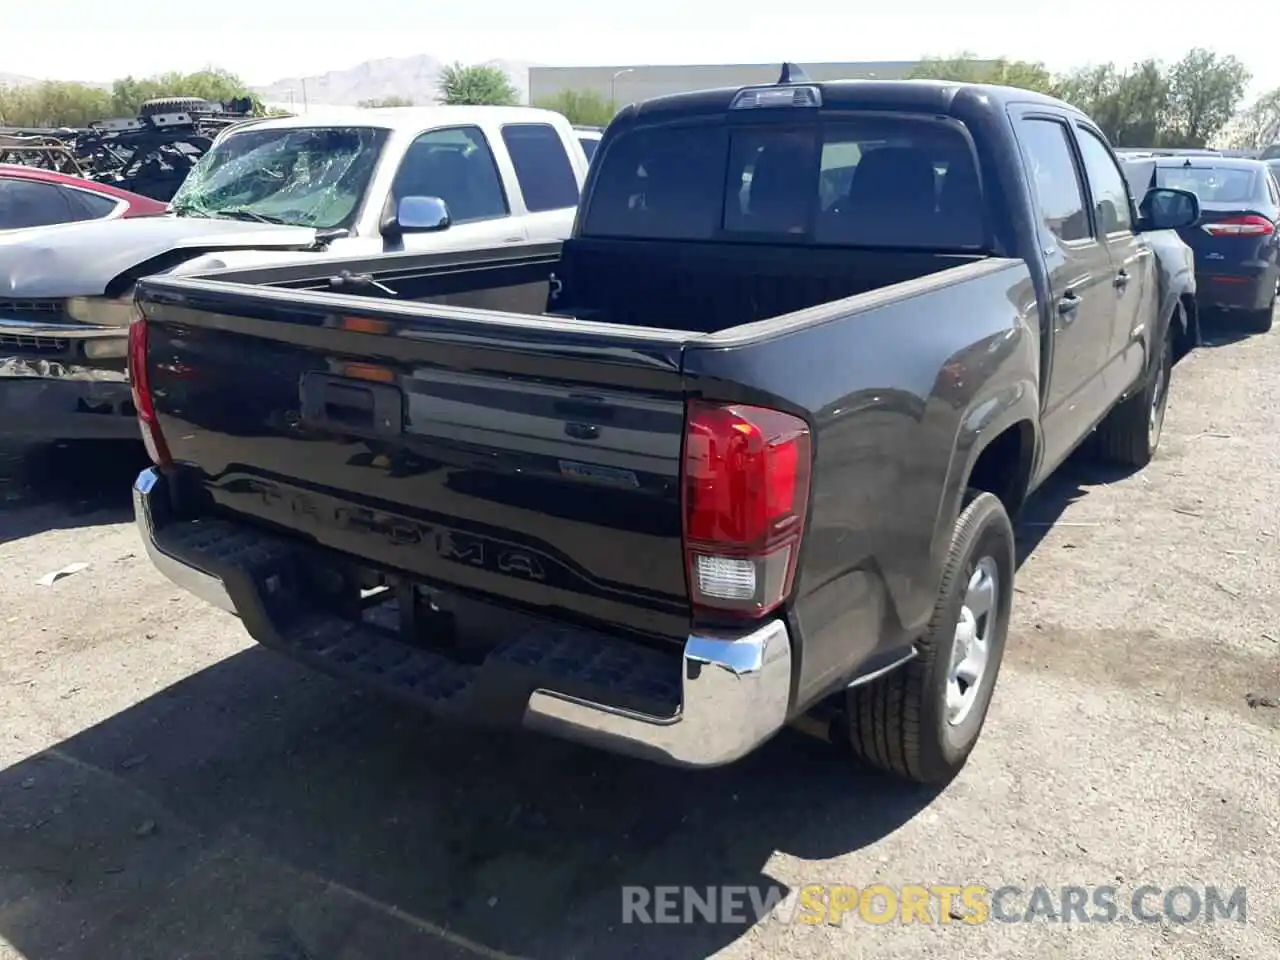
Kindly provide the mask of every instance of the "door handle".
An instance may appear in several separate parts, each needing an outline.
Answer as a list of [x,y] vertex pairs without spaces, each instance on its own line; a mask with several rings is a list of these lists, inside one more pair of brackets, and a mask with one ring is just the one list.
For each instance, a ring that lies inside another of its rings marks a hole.
[[1122,269],[1115,278],[1114,285],[1117,289],[1124,289],[1129,283],[1131,278],[1128,272]]
[[1064,319],[1064,323],[1069,323],[1075,320],[1078,309],[1082,302],[1082,299],[1074,293],[1069,291],[1058,301],[1058,312]]
[[526,238],[519,236],[515,236],[513,237],[509,237],[503,238],[502,243],[517,243],[521,242]]

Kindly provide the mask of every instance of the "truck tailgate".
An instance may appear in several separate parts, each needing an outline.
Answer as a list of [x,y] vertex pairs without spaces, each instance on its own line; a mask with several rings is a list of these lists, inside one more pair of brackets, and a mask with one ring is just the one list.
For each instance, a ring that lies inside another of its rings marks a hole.
[[159,425],[174,462],[206,496],[209,510],[298,536],[385,570],[557,617],[621,625],[655,636],[684,638],[691,619],[682,557],[679,475],[684,416],[680,363],[683,332],[633,331],[589,323],[199,280],[151,279],[140,283],[138,301],[147,321],[147,367]]

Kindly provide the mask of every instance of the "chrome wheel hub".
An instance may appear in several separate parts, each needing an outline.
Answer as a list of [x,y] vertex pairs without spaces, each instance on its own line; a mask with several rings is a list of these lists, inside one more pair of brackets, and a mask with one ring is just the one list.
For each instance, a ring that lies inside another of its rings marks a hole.
[[997,565],[991,557],[984,557],[977,562],[969,580],[955,632],[946,686],[946,715],[948,723],[953,726],[963,723],[971,715],[990,662],[992,640],[996,626],[1000,585]]

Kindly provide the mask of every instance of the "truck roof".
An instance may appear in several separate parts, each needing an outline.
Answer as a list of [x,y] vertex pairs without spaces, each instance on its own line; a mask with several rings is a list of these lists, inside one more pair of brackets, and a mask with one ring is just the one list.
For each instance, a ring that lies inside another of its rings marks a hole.
[[913,112],[933,112],[948,114],[958,94],[969,93],[982,98],[995,109],[1014,103],[1040,103],[1085,117],[1078,108],[1056,98],[1024,89],[999,85],[922,79],[906,80],[854,80],[818,81],[793,78],[789,83],[751,85],[717,88],[666,95],[632,104],[621,110],[619,115],[644,122],[660,122],[667,117],[722,113],[728,110],[733,98],[743,89],[766,89],[772,86],[803,86],[820,89],[824,108],[898,109]]
[[419,107],[349,108],[328,108],[296,115],[255,119],[236,125],[233,129],[291,129],[325,127],[368,127],[392,130],[417,131],[431,126],[488,120],[499,123],[551,121],[562,118],[557,112],[533,107],[511,106],[432,105]]

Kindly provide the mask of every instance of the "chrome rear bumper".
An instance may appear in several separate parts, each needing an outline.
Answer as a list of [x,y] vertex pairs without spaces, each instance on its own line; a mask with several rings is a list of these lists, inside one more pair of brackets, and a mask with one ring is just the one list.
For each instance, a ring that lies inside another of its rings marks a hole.
[[[639,712],[559,692],[548,684],[532,690],[518,715],[524,728],[618,753],[682,767],[714,767],[737,760],[773,736],[787,723],[792,683],[792,645],[785,622],[774,619],[743,635],[691,635],[686,639],[679,663],[679,702],[668,716]],[[201,599],[236,616],[243,615],[218,568],[219,553],[211,548],[206,554],[180,537],[165,537],[166,526],[176,533],[182,525],[167,523],[170,512],[166,477],[152,467],[140,473],[132,490],[137,526],[150,560],[171,581]],[[424,670],[468,672],[464,685],[476,688],[485,683],[485,670],[501,668],[500,658],[493,655],[478,667],[470,668],[446,661],[439,655],[400,644],[400,656],[418,657]],[[625,658],[635,645],[618,637],[590,634],[587,643]],[[447,702],[421,703],[436,712],[463,715],[459,705],[483,700],[469,697],[452,690]],[[358,682],[363,678],[357,665],[349,668],[311,656],[298,656],[302,660]],[[289,639],[254,635],[263,644],[290,654]],[[226,537],[253,538],[268,539],[247,528],[237,528]],[[545,641],[536,631],[518,640],[525,648]],[[545,643],[553,646],[561,632],[548,630]],[[346,629],[344,644],[360,631]],[[367,641],[385,648],[385,638]],[[211,543],[206,533],[200,542]]]

